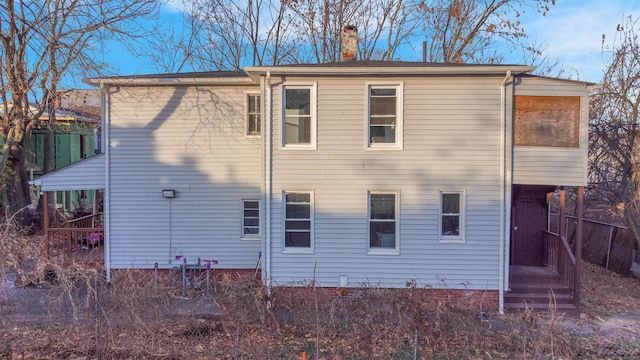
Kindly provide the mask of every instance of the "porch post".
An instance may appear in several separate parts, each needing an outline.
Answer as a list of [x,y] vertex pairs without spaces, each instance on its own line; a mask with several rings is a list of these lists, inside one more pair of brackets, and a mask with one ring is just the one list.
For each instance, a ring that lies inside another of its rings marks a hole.
[[43,195],[43,203],[44,201],[43,210],[43,219],[45,248],[46,256],[49,257],[49,230],[50,224],[49,213],[50,209],[49,204],[49,192],[45,191]]
[[579,186],[577,189],[576,220],[577,221],[575,233],[575,254],[576,264],[574,269],[575,273],[574,277],[575,281],[574,296],[574,304],[577,309],[579,309],[580,299],[581,278],[582,268],[581,259],[582,261],[582,246],[584,206],[584,186]]
[[546,201],[547,221],[547,226],[546,230],[549,232],[553,232],[551,226],[551,208],[550,204],[553,197],[553,192],[547,192],[546,195]]
[[565,189],[561,188],[559,196],[559,225],[558,234],[559,234],[561,238],[566,236],[566,214],[565,193]]

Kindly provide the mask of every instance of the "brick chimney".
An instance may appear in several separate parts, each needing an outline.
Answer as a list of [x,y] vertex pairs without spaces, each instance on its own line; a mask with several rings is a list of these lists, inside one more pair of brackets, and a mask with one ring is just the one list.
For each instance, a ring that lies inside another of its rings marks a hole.
[[342,48],[342,61],[349,61],[356,60],[357,53],[358,47],[358,36],[357,27],[350,25],[344,26],[343,32],[341,48]]

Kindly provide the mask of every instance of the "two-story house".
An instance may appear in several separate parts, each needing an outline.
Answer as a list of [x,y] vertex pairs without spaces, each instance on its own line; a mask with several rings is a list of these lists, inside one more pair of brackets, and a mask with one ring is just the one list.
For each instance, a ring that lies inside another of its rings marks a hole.
[[[520,281],[528,276],[513,277],[529,270],[547,270],[565,276],[564,284],[579,281],[579,260],[563,238],[547,231],[547,194],[560,187],[577,187],[580,195],[586,186],[588,83],[528,75],[534,67],[514,65],[484,65],[354,61],[327,64],[251,67],[239,72],[213,72],[111,77],[87,80],[102,89],[104,154],[90,165],[101,171],[104,183],[85,185],[104,188],[105,269],[171,267],[178,264],[177,258],[217,260],[220,269],[254,269],[259,258],[263,281],[269,285],[305,284],[313,281],[317,286],[353,288],[362,286],[403,287],[408,283],[467,294],[474,291],[486,292],[502,308]],[[55,190],[56,180],[43,180],[43,190]],[[571,300],[576,288],[567,290]]]

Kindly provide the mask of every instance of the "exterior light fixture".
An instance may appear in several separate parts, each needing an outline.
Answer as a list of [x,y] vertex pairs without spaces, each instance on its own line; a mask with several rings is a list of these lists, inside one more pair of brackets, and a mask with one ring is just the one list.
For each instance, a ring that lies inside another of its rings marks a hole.
[[163,198],[167,198],[172,199],[170,198],[175,198],[176,194],[174,189],[164,189],[163,188],[162,193]]

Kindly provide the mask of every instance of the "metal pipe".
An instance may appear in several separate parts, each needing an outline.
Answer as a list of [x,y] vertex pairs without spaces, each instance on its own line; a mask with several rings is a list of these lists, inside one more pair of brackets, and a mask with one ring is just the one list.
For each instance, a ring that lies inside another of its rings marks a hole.
[[210,294],[210,279],[211,263],[210,261],[206,261],[206,295],[209,296]]
[[266,77],[265,102],[266,106],[265,113],[265,162],[266,166],[265,171],[265,244],[265,256],[264,267],[265,271],[262,275],[263,280],[267,285],[267,298],[270,299],[271,293],[271,208],[272,186],[271,175],[272,177],[272,133],[273,129],[272,122],[272,112],[271,72],[267,70]]
[[182,297],[186,297],[186,281],[187,283],[186,276],[186,272],[187,262],[186,258],[187,257],[183,258],[183,264],[181,264],[181,277]]
[[605,268],[608,270],[609,269],[609,265],[610,255],[612,244],[612,240],[614,228],[613,226],[610,226],[610,232],[608,241],[608,245],[606,259],[606,264]]
[[505,242],[507,238],[507,217],[510,212],[507,208],[506,203],[510,193],[509,184],[510,186],[510,171],[506,170],[507,160],[507,151],[508,141],[507,137],[509,133],[506,128],[509,126],[507,119],[507,110],[506,87],[507,82],[511,77],[511,71],[507,71],[503,80],[500,85],[501,99],[501,135],[500,158],[500,223],[499,246],[499,309],[500,313],[504,313],[504,297],[506,277],[508,274],[506,267],[508,263],[507,258]]
[[111,121],[110,116],[110,88],[103,84],[101,87],[102,117],[101,124],[103,140],[103,144],[105,155],[105,188],[103,194],[103,216],[104,220],[103,224],[104,232],[104,260],[106,275],[106,280],[109,284],[111,279],[110,272],[111,268],[110,253],[111,242],[110,233],[110,149],[110,125]]

